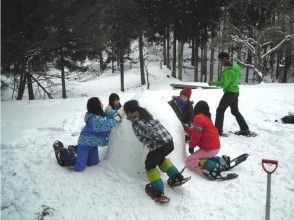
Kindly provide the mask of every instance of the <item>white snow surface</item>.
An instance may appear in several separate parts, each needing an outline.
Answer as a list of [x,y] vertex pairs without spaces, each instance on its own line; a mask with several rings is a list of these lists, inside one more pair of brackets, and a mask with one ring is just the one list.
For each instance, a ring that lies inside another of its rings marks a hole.
[[[272,174],[271,191],[271,218],[289,220],[294,218],[294,146],[294,125],[284,124],[274,121],[294,111],[294,84],[276,84],[242,85],[239,100],[240,111],[247,121],[251,130],[258,133],[257,137],[251,138],[232,135],[221,138],[221,154],[229,155],[233,158],[243,153],[249,153],[248,160],[231,171],[240,175],[237,179],[226,181],[209,181],[200,173],[193,172],[186,169],[183,174],[193,178],[181,187],[171,189],[166,185],[167,176],[163,172],[162,177],[165,183],[165,193],[171,200],[169,204],[158,205],[145,194],[144,189],[147,180],[144,168],[144,161],[147,151],[137,139],[132,130],[130,122],[125,119],[111,132],[109,147],[99,148],[102,161],[96,166],[88,167],[82,172],[75,172],[70,168],[61,167],[57,164],[52,146],[53,142],[58,139],[66,146],[77,143],[79,133],[84,124],[87,99],[92,96],[98,96],[106,106],[110,92],[116,92],[120,95],[122,103],[131,99],[137,99],[142,106],[147,108],[172,134],[175,144],[175,149],[169,156],[178,169],[182,169],[187,155],[183,138],[184,132],[174,113],[167,103],[173,95],[178,95],[180,90],[172,90],[169,83],[179,83],[180,81],[166,77],[167,69],[162,70],[154,65],[150,67],[151,90],[147,90],[145,86],[140,86],[139,69],[132,69],[126,72],[126,93],[119,92],[119,74],[102,75],[98,79],[84,82],[71,82],[73,98],[46,100],[1,102],[1,215],[2,219],[144,219],[195,219],[199,220],[240,219],[265,219],[265,209],[267,176],[260,163],[263,158],[279,160],[278,169]],[[194,89],[191,98],[195,103],[200,100],[208,101],[214,122],[216,109],[223,92],[219,89]],[[225,116],[224,131],[238,131],[238,125],[228,109]],[[88,97],[80,97],[85,93]]]

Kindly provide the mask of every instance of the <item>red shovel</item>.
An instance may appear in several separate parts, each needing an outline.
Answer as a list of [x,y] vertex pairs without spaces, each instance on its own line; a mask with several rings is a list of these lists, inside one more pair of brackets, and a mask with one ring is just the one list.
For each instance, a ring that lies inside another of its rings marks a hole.
[[[270,220],[270,204],[271,186],[271,174],[276,170],[278,165],[278,161],[274,160],[264,159],[262,159],[262,166],[264,170],[267,174],[267,187],[266,204],[266,213],[265,218],[266,220]],[[265,163],[266,164],[270,165],[272,168],[271,170],[268,169],[269,167],[268,165],[266,169]],[[274,165],[273,167],[271,166]]]

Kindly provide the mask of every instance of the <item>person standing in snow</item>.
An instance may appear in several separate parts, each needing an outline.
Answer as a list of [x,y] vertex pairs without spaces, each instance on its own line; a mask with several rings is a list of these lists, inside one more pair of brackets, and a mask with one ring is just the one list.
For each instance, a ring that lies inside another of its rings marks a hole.
[[227,108],[230,107],[232,115],[234,115],[237,121],[241,131],[235,133],[239,135],[249,136],[251,134],[248,126],[244,118],[240,112],[239,113],[238,105],[239,89],[239,85],[241,77],[241,71],[240,66],[236,63],[231,62],[229,58],[229,54],[225,52],[221,52],[218,56],[219,61],[224,65],[224,67],[220,81],[211,82],[208,84],[223,88],[224,94],[222,98],[216,111],[215,125],[219,131],[219,135],[222,136],[223,134],[223,128],[224,114]]
[[[172,183],[182,182],[183,177],[178,170],[169,159],[165,157],[172,152],[174,148],[173,138],[170,134],[161,123],[157,120],[153,119],[153,116],[144,108],[140,107],[137,100],[130,100],[124,104],[124,111],[127,117],[127,119],[131,121],[133,130],[135,134],[143,145],[149,149],[145,162],[145,168],[147,172],[147,177],[150,182],[153,191],[156,197],[162,197],[164,194],[164,185],[162,180],[160,177],[160,170],[167,173]],[[159,170],[157,167],[159,165]]]
[[112,128],[115,127],[116,123],[121,120],[121,116],[114,114],[106,116],[102,108],[102,105],[98,97],[93,97],[88,100],[87,105],[87,112],[85,116],[85,121],[86,125],[81,132],[78,140],[78,144],[76,149],[68,149],[63,146],[62,142],[56,140],[53,146],[57,161],[61,166],[74,166],[74,171],[80,171],[84,170],[86,166],[90,166],[97,165],[99,162],[98,146],[105,146],[108,144],[108,140],[109,134]]
[[[185,131],[189,134],[191,138],[189,144],[189,151],[191,155],[187,157],[186,162],[186,166],[190,169],[196,171],[201,169],[209,172],[212,177],[217,177],[220,173],[222,168],[227,168],[229,165],[229,157],[225,156],[219,157],[216,156],[220,149],[220,141],[218,132],[217,128],[213,124],[211,118],[211,114],[207,102],[203,101],[199,101],[194,108],[194,115],[191,127],[186,127]],[[194,149],[197,145],[200,148],[194,153]]]

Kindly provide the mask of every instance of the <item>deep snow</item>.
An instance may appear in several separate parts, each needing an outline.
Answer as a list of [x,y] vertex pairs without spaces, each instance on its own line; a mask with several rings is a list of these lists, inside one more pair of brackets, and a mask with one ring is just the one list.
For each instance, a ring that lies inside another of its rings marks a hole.
[[[192,176],[192,180],[177,189],[171,189],[165,183],[165,194],[171,198],[170,204],[162,206],[155,203],[145,195],[144,187],[147,182],[144,171],[144,158],[146,151],[134,136],[130,123],[124,119],[112,132],[109,147],[110,151],[107,155],[108,148],[99,148],[105,157],[99,165],[87,168],[84,172],[77,173],[70,169],[61,167],[57,164],[52,147],[53,142],[58,139],[67,145],[76,143],[80,130],[84,124],[85,105],[90,96],[98,96],[106,105],[110,92],[118,92],[122,102],[135,98],[152,113],[154,117],[160,120],[172,134],[175,142],[175,150],[170,155],[171,159],[180,170],[184,165],[185,154],[183,139],[183,131],[173,112],[167,104],[172,95],[178,95],[180,90],[172,90],[169,83],[180,82],[166,77],[167,71],[150,65],[151,81],[150,91],[140,87],[138,69],[130,69],[126,75],[126,93],[119,92],[119,74],[112,74],[93,81],[71,83],[73,97],[81,97],[82,92],[88,96],[81,98],[9,102],[2,102],[1,111],[1,215],[2,219],[31,219],[40,218],[48,212],[44,219],[204,219],[264,219],[265,213],[266,181],[266,173],[262,170],[261,163],[262,158],[275,159],[279,161],[278,169],[272,176],[272,194],[271,219],[294,219],[294,170],[292,162],[294,158],[294,126],[279,123],[274,121],[294,110],[294,84],[276,84],[242,85],[239,101],[240,109],[251,129],[260,135],[253,138],[241,137],[233,135],[221,139],[222,147],[220,153],[234,157],[246,152],[250,154],[247,161],[233,170],[240,175],[237,179],[223,182],[209,181],[199,173],[192,172],[186,169],[183,175]],[[223,93],[220,89],[205,90],[195,89],[191,97],[193,101],[206,100],[210,105],[213,121],[216,108]],[[238,130],[237,123],[228,109],[225,116],[224,129],[229,132]],[[163,181],[167,181],[167,176],[162,174]]]

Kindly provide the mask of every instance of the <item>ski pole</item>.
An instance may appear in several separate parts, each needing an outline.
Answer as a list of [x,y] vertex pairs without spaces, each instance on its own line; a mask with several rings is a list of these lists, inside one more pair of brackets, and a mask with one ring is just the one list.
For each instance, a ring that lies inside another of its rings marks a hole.
[[182,174],[186,167],[185,165],[184,167],[181,171],[180,174]]
[[[264,159],[262,159],[262,166],[264,170],[267,174],[267,186],[266,203],[266,209],[265,218],[266,220],[270,220],[270,204],[271,186],[271,174],[276,170],[278,165],[278,161],[274,160]],[[275,165],[273,169],[271,170],[270,170],[264,166],[266,165],[264,164],[268,164]]]

